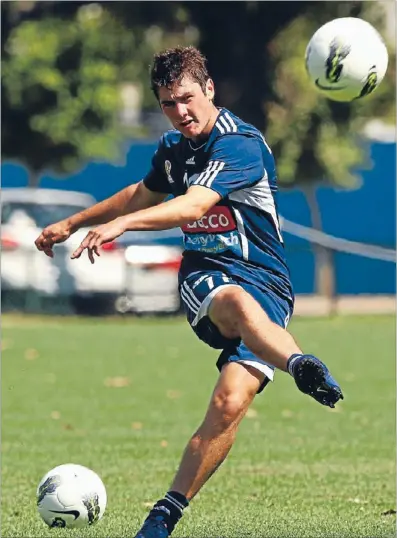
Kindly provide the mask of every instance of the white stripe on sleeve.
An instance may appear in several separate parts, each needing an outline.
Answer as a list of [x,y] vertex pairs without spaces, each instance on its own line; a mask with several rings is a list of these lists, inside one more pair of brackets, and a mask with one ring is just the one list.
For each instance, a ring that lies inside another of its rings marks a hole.
[[231,117],[229,113],[225,113],[225,118],[230,122],[233,133],[237,131],[237,126],[234,121]]
[[215,126],[218,128],[221,133],[221,134],[225,134],[225,130],[224,129],[221,125],[219,121],[217,122],[216,122]]
[[226,163],[219,161],[209,161],[206,168],[198,177],[193,184],[196,185],[200,185],[210,187],[210,186],[217,175],[224,167]]

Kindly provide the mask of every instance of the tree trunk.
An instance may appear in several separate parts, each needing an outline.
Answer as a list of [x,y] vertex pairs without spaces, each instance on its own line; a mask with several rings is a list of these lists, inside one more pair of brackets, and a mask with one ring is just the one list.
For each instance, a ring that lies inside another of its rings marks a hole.
[[[335,313],[336,304],[335,271],[333,255],[332,250],[316,243],[312,243],[315,260],[315,293],[328,300],[329,312],[331,314]],[[317,200],[316,191],[316,186],[312,183],[304,187],[305,195],[309,206],[311,218],[311,223],[313,228],[319,231],[323,230],[320,208]]]

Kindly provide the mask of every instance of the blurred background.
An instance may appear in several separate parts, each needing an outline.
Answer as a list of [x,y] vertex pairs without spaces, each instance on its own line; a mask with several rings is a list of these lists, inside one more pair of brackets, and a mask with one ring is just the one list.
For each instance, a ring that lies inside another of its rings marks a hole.
[[[168,314],[180,311],[176,282],[182,247],[179,230],[156,233],[129,232],[107,246],[93,268],[87,259],[70,262],[70,254],[87,232],[81,229],[64,245],[57,245],[53,261],[36,251],[33,243],[43,227],[107,197],[145,176],[159,136],[169,127],[150,91],[148,71],[153,53],[170,46],[194,44],[208,57],[209,71],[215,82],[217,105],[224,106],[262,130],[275,154],[280,185],[279,206],[287,256],[297,299],[297,315],[345,312],[395,312],[395,182],[396,178],[395,81],[396,5],[394,1],[336,2],[210,2],[112,2],[2,1],[2,190],[1,267],[3,312],[14,311],[65,314]],[[385,39],[390,55],[388,72],[379,89],[371,96],[351,104],[333,103],[320,96],[310,85],[304,66],[305,47],[315,30],[330,19],[346,16],[360,17],[372,23]]]

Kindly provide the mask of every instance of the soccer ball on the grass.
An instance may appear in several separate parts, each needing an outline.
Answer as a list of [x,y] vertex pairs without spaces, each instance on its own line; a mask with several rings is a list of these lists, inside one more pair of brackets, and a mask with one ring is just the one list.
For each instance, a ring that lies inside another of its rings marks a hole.
[[83,466],[74,464],[65,464],[56,467],[47,473],[40,482],[37,489],[37,505],[39,513],[46,524],[51,527],[82,527],[92,525],[102,518],[107,502],[106,490],[102,481],[95,472]]
[[384,77],[388,63],[388,52],[381,36],[368,22],[358,18],[347,17],[333,20],[320,27],[313,35],[306,49],[306,67],[310,77],[318,90],[329,99],[348,102],[369,94],[377,88]]

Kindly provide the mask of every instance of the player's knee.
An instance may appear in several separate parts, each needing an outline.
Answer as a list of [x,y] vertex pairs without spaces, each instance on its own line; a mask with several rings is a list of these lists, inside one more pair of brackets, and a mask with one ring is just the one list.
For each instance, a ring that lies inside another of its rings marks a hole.
[[214,298],[209,311],[210,318],[226,338],[238,338],[240,335],[239,327],[242,320],[248,315],[249,309],[249,301],[252,299],[249,294],[239,287],[235,286],[230,286],[225,288]]
[[230,426],[238,424],[245,413],[251,400],[251,398],[237,392],[233,392],[226,390],[216,390],[212,399],[212,409],[216,424],[222,430],[227,430]]

